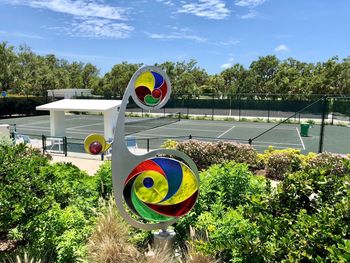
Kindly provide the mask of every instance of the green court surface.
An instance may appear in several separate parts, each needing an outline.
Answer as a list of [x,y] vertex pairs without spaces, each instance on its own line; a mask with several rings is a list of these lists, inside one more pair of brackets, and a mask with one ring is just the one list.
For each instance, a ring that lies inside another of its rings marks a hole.
[[[182,120],[171,124],[151,129],[148,129],[147,122],[138,124],[141,132],[129,135],[136,138],[138,148],[148,149],[154,149],[158,148],[168,139],[174,139],[180,141],[188,139],[190,136],[194,139],[205,141],[213,141],[222,140],[235,141],[247,144],[249,139],[254,138],[276,124],[270,123],[240,122],[234,121],[183,120]],[[252,146],[261,152],[271,146],[277,149],[291,148],[300,149],[303,153],[312,152],[318,152],[319,148],[320,134],[320,126],[316,125],[310,129],[308,137],[301,137],[299,133],[300,129],[300,125],[296,124],[282,124],[253,141]],[[95,115],[66,115],[65,125],[68,144],[68,151],[83,151],[82,143],[85,137],[92,133],[98,133],[103,134],[103,117]],[[27,135],[31,138],[35,138],[40,139],[42,135],[50,136],[50,129],[49,116],[36,116],[32,117],[7,119],[0,120],[0,124],[16,124],[16,129],[19,134]],[[350,153],[350,127],[325,125],[323,151],[346,154]],[[137,121],[139,118],[128,118],[127,121]]]

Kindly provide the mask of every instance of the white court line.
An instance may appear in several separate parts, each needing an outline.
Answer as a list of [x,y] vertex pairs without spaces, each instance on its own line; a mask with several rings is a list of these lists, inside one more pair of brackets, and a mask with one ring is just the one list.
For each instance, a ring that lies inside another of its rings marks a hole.
[[302,144],[303,150],[306,150],[303,140],[300,134],[300,132],[297,126],[296,129],[296,130],[298,134],[300,140]]
[[102,122],[98,122],[100,123],[88,124],[89,125],[76,126],[69,128],[67,128],[67,130],[71,129],[75,130],[81,128],[92,126],[100,125],[104,123]]
[[[51,130],[49,128],[39,127],[24,127],[23,130],[27,130],[40,131],[47,131]],[[21,127],[17,127],[17,130],[23,128]]]
[[[238,128],[252,128],[257,129],[255,128],[268,129],[274,126],[270,125],[272,126],[255,125],[252,125],[242,124],[238,122],[235,122],[235,127]],[[204,124],[196,123],[192,123],[191,120],[186,120],[186,124],[186,125],[203,126],[207,124],[208,124],[209,121]],[[218,127],[231,127],[231,126],[233,122],[229,123],[228,121],[227,125],[223,124],[217,124],[213,123],[213,126]],[[295,130],[292,128],[290,128],[276,127],[275,130]],[[178,122],[175,124],[179,123],[179,125],[184,124],[185,122],[183,119],[181,122]],[[211,122],[210,124],[212,124]]]
[[[255,142],[266,144],[272,144],[287,145],[298,146],[302,146],[301,144],[287,143],[276,142],[262,141],[257,141]],[[253,143],[254,145],[254,142]]]
[[[185,131],[183,130],[188,131],[197,131],[212,132],[222,132],[222,130],[209,130],[199,129],[195,129],[179,128],[174,128],[161,126],[159,127],[158,127],[151,129],[148,130],[152,130],[160,129],[173,130],[180,130]],[[134,125],[133,127],[135,127]]]
[[[175,136],[164,135],[160,135],[152,134],[143,133],[139,135],[138,133],[136,136],[136,137],[149,138],[150,138],[151,135],[152,139],[160,137],[165,138],[171,138]],[[182,136],[178,136],[181,137],[189,137],[186,135]],[[177,135],[174,139],[176,140]]]
[[221,134],[216,138],[220,138],[224,135],[230,131],[234,128],[236,127],[234,126],[232,126],[232,127]]
[[44,121],[33,122],[29,124],[21,124],[15,125],[18,127],[33,127],[33,125],[46,123],[48,124],[51,122],[48,120]]
[[[253,144],[252,147],[261,147],[265,148],[269,145],[265,145]],[[270,146],[273,146],[275,148],[282,149],[286,149],[287,147],[278,146],[272,145]],[[302,150],[302,148],[300,148],[292,147],[298,150]]]

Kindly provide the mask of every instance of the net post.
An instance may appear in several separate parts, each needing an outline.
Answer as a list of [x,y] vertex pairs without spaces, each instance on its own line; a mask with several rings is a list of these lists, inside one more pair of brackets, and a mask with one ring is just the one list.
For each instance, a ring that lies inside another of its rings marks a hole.
[[192,135],[190,133],[189,138],[190,141],[192,139]]
[[150,140],[151,139],[147,138],[147,152],[149,152],[150,148]]
[[331,125],[334,125],[334,105],[335,101],[336,100],[332,99],[332,104],[331,102],[332,106],[332,110],[331,121]]
[[213,92],[212,99],[212,120],[214,120],[214,115],[215,111],[214,113],[215,109],[215,95]]
[[239,117],[238,121],[241,121],[241,95],[239,95],[238,98],[238,106],[239,114],[238,112]]
[[186,106],[187,110],[187,118],[189,118],[189,95],[187,95],[186,100],[186,105],[187,107]]
[[249,145],[252,145],[252,141],[254,140],[250,139],[248,141]]
[[325,122],[327,107],[327,97],[324,97],[322,100],[322,118],[320,134],[319,146],[318,153],[322,153],[323,152],[324,136]]
[[267,121],[269,124],[270,120],[270,106],[271,100],[268,100],[268,117]]

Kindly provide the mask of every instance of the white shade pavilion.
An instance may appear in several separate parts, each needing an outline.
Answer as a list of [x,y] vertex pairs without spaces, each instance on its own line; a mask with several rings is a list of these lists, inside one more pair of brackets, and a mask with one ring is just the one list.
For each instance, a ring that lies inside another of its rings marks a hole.
[[116,123],[120,106],[122,101],[120,100],[107,100],[75,99],[65,99],[35,107],[37,110],[46,111],[50,111],[50,124],[51,136],[60,137],[65,136],[65,112],[73,111],[78,112],[94,112],[103,113],[104,119],[104,135],[107,140],[113,138],[114,134],[114,130]]

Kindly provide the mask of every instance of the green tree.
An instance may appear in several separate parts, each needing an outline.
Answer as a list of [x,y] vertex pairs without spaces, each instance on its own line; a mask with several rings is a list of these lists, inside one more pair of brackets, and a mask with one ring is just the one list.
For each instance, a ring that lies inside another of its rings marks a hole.
[[120,97],[122,96],[131,78],[135,72],[141,65],[142,64],[131,64],[127,62],[123,62],[120,64],[118,64],[113,67],[111,71],[105,74],[103,82],[103,90],[110,90],[113,95],[113,96]]
[[14,46],[8,46],[7,42],[1,42],[0,45],[0,90],[9,90],[15,88],[15,84],[18,78],[18,58],[14,50]]
[[256,93],[265,93],[267,94],[272,93],[276,93],[277,87],[273,80],[278,69],[279,61],[275,55],[269,55],[264,57],[259,57],[258,61],[253,61],[250,66],[250,70],[252,74],[252,83],[254,86],[252,91]]

